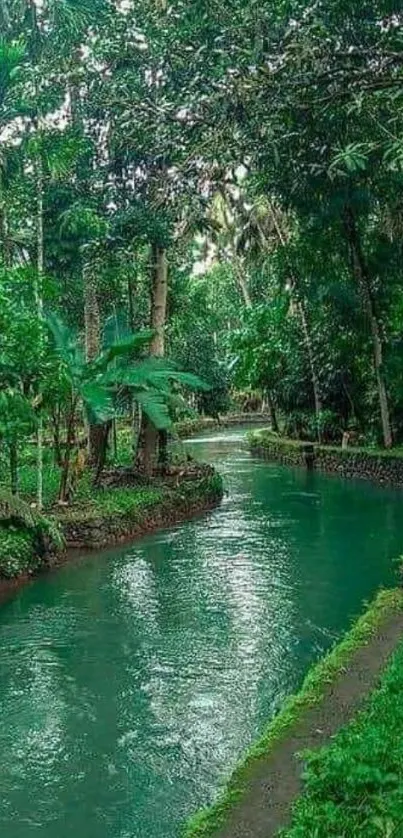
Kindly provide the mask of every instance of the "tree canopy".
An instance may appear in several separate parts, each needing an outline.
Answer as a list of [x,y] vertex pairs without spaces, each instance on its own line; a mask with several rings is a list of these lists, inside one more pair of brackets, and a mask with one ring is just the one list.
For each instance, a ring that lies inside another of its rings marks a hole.
[[[87,423],[90,461],[98,466],[105,427],[119,417],[140,425],[136,467],[150,468],[164,442],[160,432],[189,408],[216,415],[239,406],[254,394],[270,410],[273,426],[291,434],[339,442],[347,429],[373,444],[398,445],[403,435],[403,345],[401,336],[403,211],[401,195],[403,172],[403,23],[400,4],[392,1],[306,3],[299,0],[214,2],[151,0],[136,4],[128,0],[4,0],[0,18],[0,349],[2,457],[9,457],[13,489],[17,487],[18,449],[34,433],[38,440],[38,475],[43,467],[43,441],[49,433],[66,443],[73,414],[72,444],[79,444],[78,427]],[[98,359],[105,356],[104,334],[115,323],[115,344],[151,329],[149,342],[103,373],[114,394],[108,415],[85,411],[82,382],[92,369],[92,388],[100,388]],[[62,321],[81,358],[67,376],[59,345],[47,324],[49,315]],[[154,372],[146,400],[134,377],[147,369]]]

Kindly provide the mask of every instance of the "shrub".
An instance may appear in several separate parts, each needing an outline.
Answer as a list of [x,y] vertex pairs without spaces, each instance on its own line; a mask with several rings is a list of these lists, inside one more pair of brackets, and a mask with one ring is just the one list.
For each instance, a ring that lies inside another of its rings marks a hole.
[[14,578],[24,573],[34,571],[38,566],[41,560],[36,556],[35,547],[35,535],[27,529],[11,525],[7,526],[4,524],[0,526],[0,577],[8,579]]

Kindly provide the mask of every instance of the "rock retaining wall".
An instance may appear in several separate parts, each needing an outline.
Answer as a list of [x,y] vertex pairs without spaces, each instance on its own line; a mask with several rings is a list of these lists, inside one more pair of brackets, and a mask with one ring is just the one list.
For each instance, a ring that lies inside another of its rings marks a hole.
[[62,520],[62,526],[68,549],[99,549],[124,542],[160,528],[166,527],[213,507],[221,500],[223,493],[223,485],[221,477],[211,468],[211,474],[199,480],[185,480],[176,487],[165,490],[161,502],[140,509],[133,504],[133,509],[117,515],[106,515],[97,517],[73,516],[68,520]]
[[277,438],[269,433],[257,431],[249,435],[249,442],[252,453],[266,460],[280,462],[287,465],[300,466],[328,473],[332,473],[348,479],[368,479],[380,484],[403,488],[403,457],[387,452],[356,449],[344,449],[328,446],[322,446]]

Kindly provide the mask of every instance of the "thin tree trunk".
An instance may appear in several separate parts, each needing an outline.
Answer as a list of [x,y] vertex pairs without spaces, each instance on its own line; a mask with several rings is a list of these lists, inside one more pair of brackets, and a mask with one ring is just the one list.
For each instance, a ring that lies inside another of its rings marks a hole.
[[[129,319],[129,325],[132,332],[135,332],[135,319],[134,296],[135,290],[132,273],[129,273],[127,285],[128,297]],[[136,429],[137,409],[136,401],[133,395],[131,397],[131,416],[132,438],[132,447],[134,452],[139,449],[138,440],[139,435]]]
[[[1,200],[0,205],[0,237],[3,247],[4,266],[10,267],[11,263],[11,255],[9,247],[7,214],[5,202]],[[9,455],[10,477],[11,491],[13,495],[18,495],[18,444],[17,439],[13,439],[9,444]]]
[[65,454],[59,489],[59,502],[64,503],[68,500],[67,495],[69,472],[70,467],[71,455],[75,437],[75,422],[77,402],[76,398],[72,397],[70,412],[67,425],[67,432]]
[[97,487],[100,484],[102,473],[104,469],[106,461],[107,455],[109,438],[110,432],[113,426],[113,421],[109,421],[99,426],[102,432],[102,438],[96,474],[94,483]]
[[[40,339],[40,347],[43,351],[43,286],[44,264],[44,229],[43,222],[44,200],[44,179],[43,168],[42,149],[40,148],[37,157],[37,276],[35,290]],[[37,436],[37,503],[38,509],[43,509],[43,419],[41,411],[42,407],[40,403],[39,408],[40,411],[38,423]]]
[[14,495],[18,495],[18,456],[17,441],[13,440],[9,445],[9,460],[10,470],[11,492]]
[[57,408],[52,411],[53,437],[53,449],[54,461],[56,465],[60,467],[62,464],[60,437],[61,411],[60,404],[58,404]]
[[[321,432],[320,415],[322,411],[322,402],[321,398],[319,377],[317,373],[315,354],[309,326],[305,303],[301,297],[298,287],[298,280],[287,254],[286,253],[290,283],[290,292],[291,300],[300,318],[311,374],[311,380],[314,399],[316,424],[317,439],[320,444],[321,440]],[[268,203],[273,223],[279,243],[285,250],[287,246],[287,239],[278,220],[275,208],[268,198]]]
[[243,301],[247,309],[251,309],[253,305],[248,286],[245,276],[241,260],[240,261],[238,257],[234,257],[234,270],[238,285],[242,295]]
[[7,212],[5,202],[2,198],[0,201],[0,239],[2,244],[4,264],[7,268],[11,266],[11,253],[9,236],[8,223]]
[[352,259],[352,269],[360,291],[364,309],[370,328],[372,339],[374,363],[378,392],[383,438],[385,448],[392,448],[393,442],[387,389],[383,369],[383,349],[380,329],[376,316],[368,267],[366,263],[355,218],[351,207],[347,207],[344,216],[344,225]]
[[277,418],[275,406],[270,391],[267,394],[267,400],[269,411],[271,425],[272,429],[275,433],[279,433],[279,428]]
[[[92,361],[99,355],[101,342],[100,331],[101,333],[100,316],[97,289],[97,277],[98,261],[89,259],[84,261],[83,268],[84,308],[85,332],[85,344],[86,358],[87,362]],[[103,435],[102,425],[90,422],[88,426],[88,454],[90,465],[97,465],[102,451]]]
[[[165,349],[165,334],[168,282],[168,271],[166,249],[158,245],[153,245],[152,250],[151,322],[151,328],[155,330],[155,334],[150,346],[150,355],[156,357],[163,357]],[[138,463],[143,466],[145,473],[150,475],[156,460],[157,448],[159,435],[155,427],[143,413],[140,434],[138,452]]]
[[117,422],[115,417],[112,421],[112,451],[114,459],[115,460],[116,460],[118,451],[117,428]]
[[298,309],[303,332],[310,367],[312,386],[314,398],[316,423],[317,439],[320,444],[321,441],[321,420],[322,404],[320,392],[320,385],[316,370],[315,355],[310,333],[305,305],[303,301],[299,299],[298,304]]
[[128,299],[129,317],[129,325],[131,330],[134,331],[135,329],[135,310],[134,305],[135,285],[133,279],[133,275],[129,274],[127,282]]

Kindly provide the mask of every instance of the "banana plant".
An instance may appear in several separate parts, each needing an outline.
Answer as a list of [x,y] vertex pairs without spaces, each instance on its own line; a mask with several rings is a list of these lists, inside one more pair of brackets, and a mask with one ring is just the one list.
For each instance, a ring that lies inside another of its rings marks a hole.
[[72,452],[76,443],[79,406],[83,406],[87,421],[101,425],[109,424],[120,410],[121,405],[128,396],[138,404],[157,430],[167,430],[172,426],[171,409],[181,398],[175,390],[179,386],[194,389],[208,389],[208,385],[196,376],[179,370],[166,360],[142,355],[154,337],[152,329],[128,334],[106,345],[95,360],[87,361],[76,335],[53,313],[47,319],[61,361],[61,374],[68,378],[70,389],[70,395],[67,425],[66,453],[62,470],[59,500],[64,503],[68,498],[69,474]]

